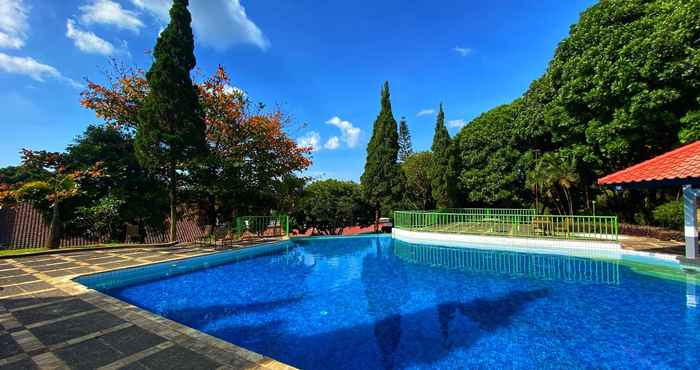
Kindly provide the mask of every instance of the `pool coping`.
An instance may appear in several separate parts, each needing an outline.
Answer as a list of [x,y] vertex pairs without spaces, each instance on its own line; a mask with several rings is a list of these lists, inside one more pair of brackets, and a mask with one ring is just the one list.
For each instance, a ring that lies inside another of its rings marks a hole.
[[[202,355],[220,365],[216,369],[248,369],[253,368],[277,370],[297,369],[287,364],[210,335],[206,333],[156,314],[142,308],[88,287],[75,280],[81,277],[174,262],[215,255],[221,253],[231,253],[242,252],[249,249],[261,248],[280,243],[287,243],[288,239],[241,247],[233,250],[205,252],[183,257],[171,258],[156,262],[138,263],[132,265],[106,269],[99,271],[66,275],[58,277],[45,276],[40,279],[65,295],[65,299],[72,298],[78,298],[131,324],[139,327]],[[110,364],[107,368],[118,368],[134,362],[131,355]],[[12,316],[5,317],[8,312],[0,304],[0,324],[10,319],[10,325],[18,325],[12,322]],[[40,368],[51,368],[62,367],[54,361],[44,364],[38,364]],[[0,360],[1,366],[7,360]],[[52,351],[43,354],[51,355]],[[47,357],[56,358],[52,355]]]

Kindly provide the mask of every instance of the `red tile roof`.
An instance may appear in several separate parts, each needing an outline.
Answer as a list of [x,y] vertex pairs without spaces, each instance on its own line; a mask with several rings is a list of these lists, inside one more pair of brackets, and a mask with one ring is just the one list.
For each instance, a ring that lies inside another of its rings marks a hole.
[[660,184],[664,183],[678,185],[686,182],[697,184],[700,179],[700,140],[699,140],[648,160],[598,179],[598,185],[639,185],[656,183]]

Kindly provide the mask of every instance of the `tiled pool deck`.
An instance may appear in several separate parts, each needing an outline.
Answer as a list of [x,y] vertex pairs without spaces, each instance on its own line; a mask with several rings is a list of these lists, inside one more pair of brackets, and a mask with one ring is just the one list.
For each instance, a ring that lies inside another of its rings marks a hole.
[[196,247],[176,248],[165,249],[143,248],[75,252],[8,259],[0,259],[0,369],[262,369],[290,369],[291,367],[159,316],[87,288],[70,280],[80,275],[212,253],[214,249]]

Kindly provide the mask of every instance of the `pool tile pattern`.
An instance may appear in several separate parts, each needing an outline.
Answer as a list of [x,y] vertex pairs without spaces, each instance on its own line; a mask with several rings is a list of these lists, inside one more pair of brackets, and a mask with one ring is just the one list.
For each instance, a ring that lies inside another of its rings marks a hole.
[[201,255],[216,252],[211,248],[186,246],[167,248],[134,248],[114,250],[84,251],[7,259],[0,259],[0,369],[267,369],[294,369],[289,366],[141,309],[73,282],[73,278],[80,275]]

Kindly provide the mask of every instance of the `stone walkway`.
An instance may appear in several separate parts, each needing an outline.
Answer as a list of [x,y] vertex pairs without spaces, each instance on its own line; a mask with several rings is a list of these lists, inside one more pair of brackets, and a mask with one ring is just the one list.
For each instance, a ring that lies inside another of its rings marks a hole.
[[649,252],[669,254],[682,256],[685,252],[685,246],[683,242],[671,241],[664,241],[647,237],[625,236],[621,236],[620,243],[624,249]]
[[212,253],[215,249],[190,247],[182,248],[173,247],[165,249],[153,248],[146,249],[138,248],[114,250],[84,251],[0,260],[0,369],[254,369],[291,369],[291,367],[247,350],[87,288],[70,280],[79,275]]

